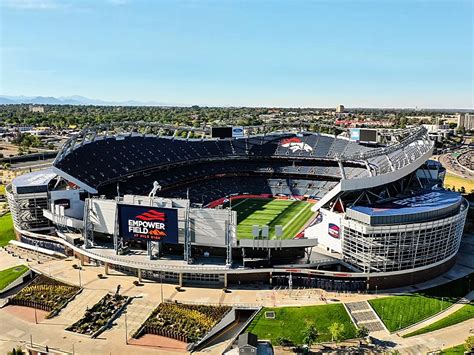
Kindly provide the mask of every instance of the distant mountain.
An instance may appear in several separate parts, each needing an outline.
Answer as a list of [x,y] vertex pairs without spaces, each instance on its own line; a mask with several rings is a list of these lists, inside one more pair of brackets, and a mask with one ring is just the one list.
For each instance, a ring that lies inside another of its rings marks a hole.
[[108,106],[185,106],[181,104],[165,103],[150,101],[146,102],[131,100],[121,102],[119,101],[106,101],[97,99],[93,99],[77,95],[64,97],[51,97],[37,96],[33,97],[23,96],[12,96],[0,95],[0,104],[25,104],[48,105],[85,105]]
[[1,97],[0,95],[0,104],[4,105],[7,104],[16,104],[16,101],[10,99],[5,97]]

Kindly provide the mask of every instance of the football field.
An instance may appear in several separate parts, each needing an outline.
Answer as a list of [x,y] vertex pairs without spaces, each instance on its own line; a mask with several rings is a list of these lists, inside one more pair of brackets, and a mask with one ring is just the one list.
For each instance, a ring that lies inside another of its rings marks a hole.
[[301,201],[282,200],[267,198],[249,198],[233,201],[231,209],[237,211],[237,235],[238,239],[253,239],[252,232],[252,226],[257,225],[261,226],[265,225],[269,225],[269,239],[276,239],[274,225],[282,225],[283,229],[282,239],[293,239],[301,229],[313,215],[311,209],[312,203]]

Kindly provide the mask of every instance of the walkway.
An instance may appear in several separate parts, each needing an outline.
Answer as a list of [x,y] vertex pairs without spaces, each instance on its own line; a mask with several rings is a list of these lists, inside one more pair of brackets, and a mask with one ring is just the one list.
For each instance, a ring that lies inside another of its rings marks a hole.
[[354,320],[358,328],[365,327],[369,330],[370,333],[381,331],[386,331],[385,327],[375,312],[366,300],[359,302],[345,303],[347,309]]
[[[463,307],[470,302],[474,300],[474,291],[472,291],[460,300],[455,304],[444,311],[424,321],[414,325],[408,328],[406,328],[402,331],[397,333],[401,336],[408,334],[417,330],[425,327],[439,320],[444,318],[457,311]],[[474,326],[474,320],[473,322],[473,328]]]

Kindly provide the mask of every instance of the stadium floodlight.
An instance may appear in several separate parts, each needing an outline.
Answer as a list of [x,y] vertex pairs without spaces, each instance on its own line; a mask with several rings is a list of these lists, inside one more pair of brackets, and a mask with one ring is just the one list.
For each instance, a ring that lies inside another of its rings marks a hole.
[[276,225],[275,228],[275,235],[277,239],[282,237],[283,233],[283,230],[282,225]]
[[260,226],[258,225],[253,225],[252,228],[252,234],[254,238],[258,239],[260,234]]

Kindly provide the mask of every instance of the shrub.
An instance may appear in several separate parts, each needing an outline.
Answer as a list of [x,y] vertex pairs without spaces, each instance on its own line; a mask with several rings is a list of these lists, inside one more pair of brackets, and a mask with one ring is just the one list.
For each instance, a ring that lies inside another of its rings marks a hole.
[[226,306],[217,306],[191,305],[172,303],[161,303],[152,313],[148,319],[144,322],[144,329],[152,333],[173,338],[187,342],[194,342],[200,339],[220,321],[231,308]]

